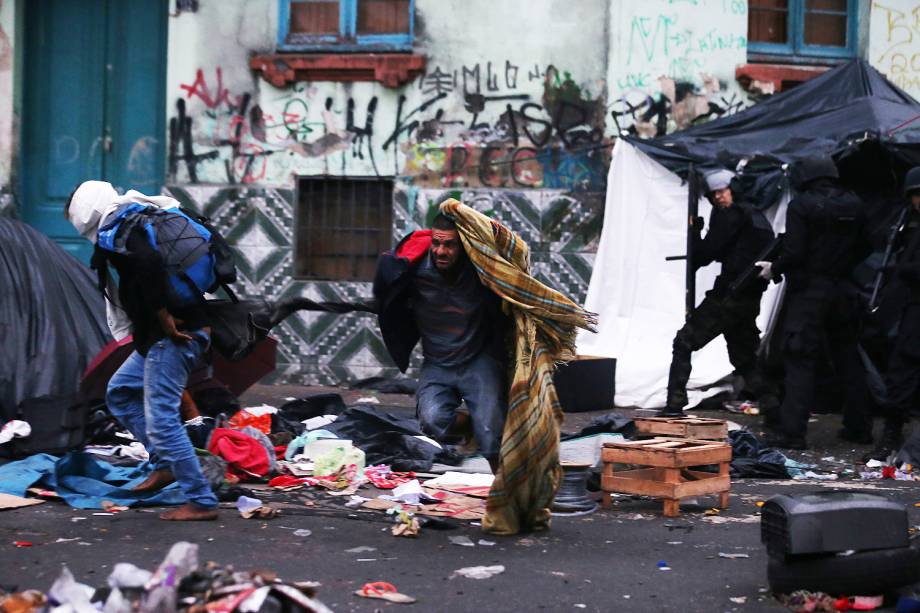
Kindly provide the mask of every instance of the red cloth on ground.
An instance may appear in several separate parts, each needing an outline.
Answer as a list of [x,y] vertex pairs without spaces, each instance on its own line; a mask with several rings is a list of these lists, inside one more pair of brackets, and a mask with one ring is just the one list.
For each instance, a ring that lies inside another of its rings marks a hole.
[[411,264],[414,264],[422,258],[429,250],[431,243],[432,230],[420,230],[413,233],[404,241],[395,256],[408,259]]
[[242,409],[232,416],[227,423],[232,428],[240,430],[248,426],[254,427],[267,435],[271,433],[271,422],[272,424],[271,414],[266,414],[258,416],[252,414],[246,410]]
[[290,475],[280,475],[272,479],[267,483],[271,487],[281,488],[290,487],[307,483],[307,479],[295,477]]
[[266,449],[255,439],[239,431],[227,428],[217,428],[212,433],[208,451],[222,458],[228,462],[227,475],[243,478],[252,477],[261,478],[267,475],[270,469],[269,461]]

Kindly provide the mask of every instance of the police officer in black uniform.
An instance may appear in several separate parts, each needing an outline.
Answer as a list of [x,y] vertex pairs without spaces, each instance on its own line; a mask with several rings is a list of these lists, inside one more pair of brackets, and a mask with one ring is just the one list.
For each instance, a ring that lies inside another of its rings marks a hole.
[[[694,271],[715,261],[723,264],[712,288],[675,336],[668,384],[667,405],[658,415],[672,417],[683,416],[683,408],[688,402],[686,387],[691,371],[691,355],[721,334],[725,338],[731,363],[744,379],[747,388],[757,396],[764,394],[766,388],[756,362],[761,335],[756,325],[762,294],[768,283],[756,277],[733,293],[729,288],[755,261],[774,237],[771,227],[765,217],[748,202],[735,201],[736,193],[731,189],[732,171],[720,170],[705,176],[707,197],[713,205],[706,237],[696,235],[692,252]],[[694,226],[699,230],[703,224],[700,219]]]
[[[794,166],[791,179],[797,194],[787,208],[786,231],[779,256],[773,263],[759,262],[762,278],[786,278],[786,313],[782,340],[785,377],[785,396],[778,414],[765,414],[765,425],[768,432],[768,444],[781,448],[805,449],[807,425],[814,402],[817,371],[821,359],[831,356],[839,379],[846,388],[845,402],[860,402],[863,397],[864,373],[857,351],[859,303],[857,289],[848,279],[856,265],[868,255],[869,248],[865,233],[866,220],[865,207],[856,195],[840,186],[837,168],[829,156],[802,161]],[[845,407],[844,414],[858,413],[863,407]]]
[[904,193],[908,200],[909,209],[903,230],[899,236],[892,285],[900,285],[898,295],[903,297],[903,303],[898,310],[900,321],[894,346],[890,355],[885,379],[887,396],[883,405],[884,429],[878,445],[867,457],[883,461],[893,452],[898,450],[903,442],[902,430],[916,404],[917,394],[920,389],[920,167],[915,167],[908,172],[905,179]]

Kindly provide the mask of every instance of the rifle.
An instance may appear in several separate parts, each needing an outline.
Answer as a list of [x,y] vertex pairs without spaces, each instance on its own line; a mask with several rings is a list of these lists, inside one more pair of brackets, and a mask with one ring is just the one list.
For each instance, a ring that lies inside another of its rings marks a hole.
[[873,285],[873,289],[868,306],[870,314],[874,312],[878,309],[878,300],[886,269],[890,263],[898,236],[904,228],[907,215],[911,207],[905,206],[889,233],[881,265],[876,273]]
[[745,270],[742,274],[735,279],[729,287],[729,294],[734,295],[742,288],[746,286],[754,280],[760,273],[761,269],[754,263],[762,261],[772,261],[778,256],[781,249],[783,235],[781,234],[774,238]]

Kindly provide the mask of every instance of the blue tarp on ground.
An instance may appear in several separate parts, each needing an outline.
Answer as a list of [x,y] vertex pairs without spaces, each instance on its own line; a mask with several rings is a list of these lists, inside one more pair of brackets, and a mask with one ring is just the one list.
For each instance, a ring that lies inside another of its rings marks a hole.
[[117,505],[128,506],[150,506],[177,505],[185,502],[185,498],[175,483],[159,491],[141,495],[130,489],[143,481],[152,469],[147,463],[134,467],[115,466],[86,453],[72,452],[59,458],[48,454],[36,454],[25,459],[0,466],[0,492],[24,497],[28,488],[36,486],[55,491],[72,507],[84,509],[102,509],[102,501],[109,501]]

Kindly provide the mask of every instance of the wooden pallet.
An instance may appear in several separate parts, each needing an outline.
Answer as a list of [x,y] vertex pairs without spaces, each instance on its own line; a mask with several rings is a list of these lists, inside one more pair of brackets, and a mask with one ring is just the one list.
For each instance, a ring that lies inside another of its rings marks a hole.
[[723,441],[727,438],[728,428],[725,420],[706,418],[683,418],[652,417],[648,418],[633,418],[639,435],[676,437],[697,440],[716,440]]
[[[606,509],[611,508],[611,493],[626,493],[662,498],[664,502],[664,516],[669,517],[679,516],[679,502],[681,498],[708,494],[719,494],[719,506],[724,509],[728,507],[730,486],[729,467],[732,451],[730,445],[720,442],[661,437],[651,439],[604,444],[602,451],[603,471],[601,481],[603,505]],[[718,474],[691,469],[701,465],[719,465]],[[642,468],[614,472],[614,464],[638,465]]]

